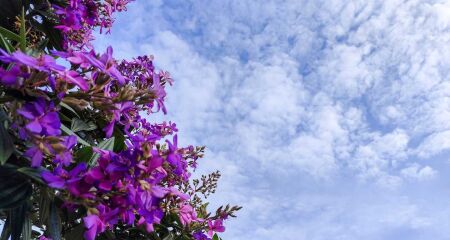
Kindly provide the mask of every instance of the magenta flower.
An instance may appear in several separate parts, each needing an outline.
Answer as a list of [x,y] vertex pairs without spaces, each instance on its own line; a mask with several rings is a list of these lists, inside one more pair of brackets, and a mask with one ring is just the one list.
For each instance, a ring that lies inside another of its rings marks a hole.
[[70,70],[66,70],[64,71],[57,71],[57,72],[62,80],[68,83],[70,83],[80,87],[81,90],[85,91],[89,90],[89,85],[84,78],[79,75],[76,71]]
[[208,227],[209,229],[208,234],[211,238],[213,236],[214,232],[223,232],[225,231],[225,227],[223,225],[223,220],[219,219],[213,221],[212,220],[208,220]]
[[134,105],[132,102],[128,101],[124,102],[115,104],[115,106],[117,110],[113,110],[112,113],[112,119],[111,119],[109,124],[103,129],[105,132],[107,138],[111,137],[113,132],[115,123],[119,121],[120,121],[121,118],[125,119],[130,118],[128,114],[126,113],[131,110],[133,110],[132,109]]
[[84,234],[85,239],[90,240],[94,240],[96,235],[105,231],[107,227],[117,224],[118,220],[118,216],[119,210],[117,209],[111,209],[100,203],[96,208],[99,215],[92,214],[87,216],[83,218],[84,224],[87,230]]
[[42,98],[38,98],[35,102],[31,102],[27,103],[21,108],[16,111],[27,120],[26,129],[32,133],[42,136],[56,136],[61,134],[61,129],[60,131],[61,123],[59,117],[55,110],[53,102],[48,103]]
[[125,79],[115,66],[117,65],[115,60],[112,56],[113,52],[113,50],[111,46],[110,45],[107,49],[106,53],[102,54],[98,60],[94,55],[90,54],[85,54],[85,57],[88,62],[92,65],[111,76],[115,78],[121,85],[125,84]]
[[95,240],[95,236],[99,233],[101,233],[106,230],[106,226],[104,222],[98,216],[94,214],[90,215],[87,215],[89,216],[83,218],[84,224],[87,229],[87,230],[84,234],[85,239],[88,240]]
[[50,171],[45,171],[41,174],[43,178],[48,184],[50,186],[54,188],[63,189],[67,187],[70,189],[74,184],[75,183],[80,181],[83,173],[84,173],[88,166],[84,163],[79,163],[75,168],[68,172],[67,171],[63,169],[61,165],[55,169],[53,173],[49,172]]

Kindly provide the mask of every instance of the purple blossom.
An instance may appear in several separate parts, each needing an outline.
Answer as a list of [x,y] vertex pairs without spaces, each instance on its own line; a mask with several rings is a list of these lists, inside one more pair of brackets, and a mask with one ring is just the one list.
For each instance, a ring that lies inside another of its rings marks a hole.
[[55,169],[53,173],[48,171],[42,172],[42,177],[51,187],[55,188],[62,189],[67,187],[73,193],[77,193],[80,191],[77,189],[72,189],[74,186],[74,184],[82,180],[82,176],[87,168],[86,163],[80,163],[74,168],[68,172],[60,166]]
[[0,54],[3,56],[0,56],[0,60],[9,63],[17,63],[22,64],[40,71],[49,72],[53,70],[56,71],[63,71],[66,67],[56,64],[56,63],[54,58],[48,55],[43,54],[36,58],[23,53],[19,50],[11,54],[9,54],[3,50],[0,49]]
[[61,129],[60,131],[61,123],[59,117],[55,110],[53,102],[48,103],[42,98],[40,98],[35,101],[27,103],[21,108],[16,111],[27,120],[26,129],[32,133],[42,136],[56,136],[61,134]]
[[113,52],[113,50],[111,46],[110,45],[107,49],[106,53],[102,54],[98,60],[94,55],[90,54],[85,54],[85,56],[84,56],[89,63],[99,69],[103,72],[106,73],[117,80],[119,84],[123,85],[124,83],[125,85],[125,79],[115,66],[117,65],[115,60],[112,56]]
[[3,85],[8,86],[14,86],[18,87],[22,86],[23,82],[23,78],[25,78],[29,76],[29,74],[25,73],[23,73],[18,65],[13,65],[10,70],[5,70],[2,68],[0,68],[0,81]]
[[34,146],[30,148],[24,153],[24,157],[25,156],[31,159],[31,166],[34,167],[40,167],[43,159],[43,152],[36,146]]
[[73,154],[72,154],[71,150],[77,143],[77,137],[73,135],[65,137],[64,136],[62,143],[65,146],[65,150],[58,152],[52,151],[55,156],[53,162],[59,164],[59,163],[65,166],[69,166],[72,161]]
[[194,233],[193,236],[195,240],[210,240],[212,239],[207,236],[207,235],[200,231],[198,231]]

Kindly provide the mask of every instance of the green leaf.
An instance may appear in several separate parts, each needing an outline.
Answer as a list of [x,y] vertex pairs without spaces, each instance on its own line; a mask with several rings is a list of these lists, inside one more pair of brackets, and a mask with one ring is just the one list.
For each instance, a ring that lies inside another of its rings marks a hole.
[[20,49],[24,52],[25,52],[27,44],[26,39],[26,28],[25,15],[25,11],[23,7],[22,9],[20,21],[20,34],[19,32],[20,39],[19,44],[20,42]]
[[12,32],[9,30],[0,26],[0,34],[1,34],[5,37],[11,40],[13,40],[17,42],[20,42],[20,36],[13,32]]
[[61,130],[67,134],[68,135],[75,135],[77,138],[78,142],[86,146],[90,146],[91,145],[76,134],[71,130],[64,125],[62,123],[61,128]]
[[93,122],[89,122],[87,123],[82,120],[78,118],[73,118],[71,124],[71,129],[73,132],[84,131],[91,131],[96,129],[97,127]]
[[50,205],[49,219],[48,226],[48,230],[50,237],[54,240],[61,240],[61,233],[62,229],[61,224],[61,220],[57,211],[57,207],[54,201],[52,201],[52,202]]
[[3,122],[0,122],[0,164],[3,165],[9,158],[13,152],[14,150],[14,145],[10,135],[9,134],[4,125]]
[[214,234],[213,238],[211,239],[214,240],[220,240],[217,234]]
[[[112,137],[103,141],[98,144],[97,148],[105,150],[109,150],[112,151],[114,147],[115,137]],[[89,160],[88,165],[92,166],[96,164],[97,160],[98,159],[100,155],[98,153],[94,153],[91,159]]]
[[0,33],[0,42],[3,48],[4,49],[9,53],[13,52],[14,50],[14,48],[8,40],[6,40],[4,36]]

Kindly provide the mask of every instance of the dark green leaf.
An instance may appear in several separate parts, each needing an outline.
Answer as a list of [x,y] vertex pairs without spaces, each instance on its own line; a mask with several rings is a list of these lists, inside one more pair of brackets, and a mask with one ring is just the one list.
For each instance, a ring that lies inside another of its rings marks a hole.
[[11,225],[11,240],[20,240],[20,238],[26,219],[26,215],[28,206],[27,202],[23,202],[21,205],[15,208],[10,211]]
[[61,220],[59,215],[57,211],[57,207],[53,200],[53,202],[50,205],[50,213],[49,217],[48,230],[50,237],[54,240],[61,240]]
[[124,135],[120,130],[116,129],[115,129],[113,133],[113,134],[115,138],[114,146],[113,151],[117,153],[118,152],[125,150],[126,147],[125,140],[126,139]]
[[31,184],[29,182],[25,182],[21,184],[18,184],[14,187],[9,188],[1,192],[0,193],[1,197],[0,198],[0,209],[8,209],[16,207],[21,204],[25,201],[31,196],[32,190]]
[[97,127],[93,122],[89,122],[87,123],[82,120],[78,118],[73,118],[71,124],[71,129],[73,132],[84,131],[91,131],[96,129]]
[[75,158],[76,162],[89,162],[93,155],[93,151],[92,147],[87,147],[87,146],[80,149],[75,152]]
[[33,180],[42,184],[44,184],[44,183],[42,179],[41,174],[42,170],[38,168],[23,167],[18,169],[17,170],[17,171],[33,179]]
[[67,240],[75,240],[84,239],[83,237],[84,231],[85,233],[85,229],[83,225],[84,224],[80,224],[64,235],[64,238]]
[[4,125],[3,122],[0,122],[0,164],[3,165],[9,158],[13,152],[14,150],[14,145],[10,135],[9,134]]
[[214,234],[213,238],[211,239],[214,240],[219,240],[219,238],[217,234]]
[[64,108],[68,110],[73,113],[73,114],[79,118],[80,117],[76,111],[71,107],[65,103],[64,102],[60,102],[60,103],[59,105]]
[[[112,151],[114,147],[115,137],[112,137],[103,141],[98,144],[97,148],[105,150],[109,150]],[[88,164],[91,166],[95,165],[100,155],[98,153],[94,153],[91,159],[89,160]]]
[[42,225],[46,224],[49,220],[50,211],[51,197],[50,197],[48,188],[44,186],[41,186],[40,189],[39,211],[39,221],[41,225]]
[[17,172],[17,167],[13,165],[9,164],[6,164],[0,167],[0,209],[9,209],[18,207],[20,205],[31,195],[32,189],[31,183],[29,182],[27,177]]

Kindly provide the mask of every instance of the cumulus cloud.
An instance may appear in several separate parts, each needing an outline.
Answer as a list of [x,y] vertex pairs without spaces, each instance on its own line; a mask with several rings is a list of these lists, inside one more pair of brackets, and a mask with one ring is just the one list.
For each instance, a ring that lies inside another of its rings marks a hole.
[[227,200],[244,205],[240,218],[229,222],[229,231],[224,235],[229,239],[446,239],[450,212],[445,202],[436,201],[445,181],[439,177],[450,170],[440,159],[448,157],[449,143],[450,101],[448,95],[450,88],[450,4],[446,1],[393,0],[389,1],[338,0],[328,1],[282,1],[274,0],[262,2],[241,0],[217,1],[137,1],[129,6],[129,14],[120,15],[111,38],[100,37],[97,46],[113,45],[117,54],[125,58],[138,54],[154,54],[157,66],[171,72],[176,82],[168,96],[169,115],[153,120],[171,119],[179,123],[181,143],[205,144],[210,147],[199,174],[218,168],[223,170],[223,180],[212,202],[214,206]]

